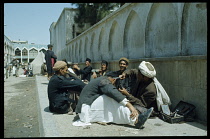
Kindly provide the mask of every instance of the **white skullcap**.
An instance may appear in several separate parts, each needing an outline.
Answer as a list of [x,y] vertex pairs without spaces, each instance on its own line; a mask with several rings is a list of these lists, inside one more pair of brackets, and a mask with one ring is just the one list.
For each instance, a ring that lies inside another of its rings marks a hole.
[[145,76],[149,78],[152,78],[156,76],[156,71],[153,65],[149,62],[142,61],[139,66],[140,67],[138,67],[141,73]]

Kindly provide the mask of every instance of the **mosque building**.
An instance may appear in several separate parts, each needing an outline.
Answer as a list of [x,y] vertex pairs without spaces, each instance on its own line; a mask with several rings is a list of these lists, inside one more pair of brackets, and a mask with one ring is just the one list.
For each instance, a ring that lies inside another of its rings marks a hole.
[[9,39],[5,34],[4,37],[4,64],[8,64],[13,60],[11,59],[16,58],[18,59],[20,63],[25,65],[32,62],[36,57],[39,54],[37,53],[42,51],[44,54],[47,50],[47,44],[33,44],[35,43],[28,44],[28,41],[16,41]]

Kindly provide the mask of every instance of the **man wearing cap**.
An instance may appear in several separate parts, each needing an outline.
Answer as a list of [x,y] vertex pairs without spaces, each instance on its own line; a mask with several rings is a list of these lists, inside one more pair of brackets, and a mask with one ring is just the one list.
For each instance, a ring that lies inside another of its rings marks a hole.
[[121,68],[117,71],[114,71],[113,74],[116,74],[118,76],[122,74],[128,67],[129,63],[129,60],[127,58],[123,57],[121,59],[120,57],[119,64],[119,68]]
[[[129,60],[127,58],[123,57],[121,59],[120,57],[119,64],[119,68],[121,68],[117,71],[113,71],[107,72],[107,74],[118,77],[121,75],[122,75],[123,72],[127,69],[129,64]],[[129,86],[128,83],[129,85],[129,80],[126,78],[122,79],[124,80],[116,80],[116,85],[114,85],[118,88],[122,87],[120,86],[127,87],[125,88],[129,90]]]
[[154,110],[155,112],[153,112],[154,116],[158,116],[154,113],[160,111],[160,105],[165,104],[170,104],[171,103],[169,98],[166,92],[162,86],[156,78],[156,71],[153,65],[149,62],[142,61],[139,66],[138,69],[132,69],[124,71],[124,72],[121,77],[122,78],[128,78],[130,81],[130,85],[129,83],[130,88],[129,92],[124,86],[122,89],[118,89],[122,92],[121,93],[125,95],[132,104],[137,105],[138,109],[140,112],[146,110],[143,108],[149,108],[154,107]]
[[135,109],[131,103],[129,103],[125,96],[119,92],[117,88],[114,86],[116,79],[114,78],[110,75],[106,76],[102,76],[95,79],[88,83],[83,89],[80,95],[80,98],[76,107],[76,113],[78,113],[80,119],[76,121],[72,122],[74,126],[80,126],[91,125],[92,122],[108,123],[110,122],[118,124],[128,124],[135,125],[136,128],[142,128],[142,127],[150,115],[153,109],[153,108],[150,109],[141,114],[140,115],[136,109]]
[[11,62],[13,66],[13,72],[14,72],[16,77],[19,77],[19,73],[18,75],[20,65],[19,62],[19,60],[18,59],[14,57],[12,61]]
[[66,77],[67,71],[68,73],[68,68],[66,62],[62,61],[57,61],[54,66],[53,69],[55,72],[55,73],[51,78],[48,85],[48,92],[49,106],[49,110],[52,112],[63,114],[64,113],[68,113],[70,110],[70,103],[74,101],[69,98],[69,90],[71,90],[81,92],[85,85],[80,79],[73,77]]
[[49,81],[50,79],[54,73],[53,69],[52,68],[54,65],[56,61],[57,57],[52,50],[52,46],[53,47],[50,43],[48,46],[48,49],[45,54],[45,58],[47,67],[48,79]]
[[83,70],[78,67],[79,66],[75,64],[74,66],[73,64],[73,69],[76,69],[81,75],[82,73],[82,78],[80,78],[86,82],[87,80],[89,82],[90,81],[92,68],[91,63],[91,59],[87,58],[86,59],[86,63],[85,61],[86,66]]

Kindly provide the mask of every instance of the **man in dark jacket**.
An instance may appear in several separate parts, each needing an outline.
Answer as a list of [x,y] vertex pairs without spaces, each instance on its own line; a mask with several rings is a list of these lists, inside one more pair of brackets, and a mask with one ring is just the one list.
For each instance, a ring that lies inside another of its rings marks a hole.
[[[130,70],[126,70],[124,73],[129,81],[130,84],[128,85],[129,87],[129,91],[126,86],[118,89],[127,97],[127,98],[130,102],[132,104],[141,112],[142,112],[146,109],[143,108],[149,108],[154,107],[154,110],[157,112],[156,95],[156,89],[154,83],[152,79],[145,76],[138,70],[136,69],[128,69]],[[153,113],[154,115],[154,112]]]
[[73,69],[76,69],[81,75],[82,73],[82,78],[81,79],[86,82],[87,80],[89,82],[90,81],[92,68],[91,63],[91,59],[87,58],[86,59],[86,63],[85,61],[86,65],[86,66],[83,70],[78,67],[79,66],[75,64],[74,66],[73,64]]
[[53,46],[49,44],[48,47],[48,49],[45,54],[45,58],[47,67],[48,79],[49,81],[50,79],[54,73],[53,69],[52,68],[54,65],[56,61],[57,57],[52,50],[52,48]]
[[[106,75],[110,75],[116,77],[120,77],[118,76],[122,75],[123,72],[127,69],[129,64],[129,60],[127,58],[123,57],[121,59],[120,57],[119,64],[119,68],[121,68],[117,71],[111,71],[106,73]],[[130,88],[128,84],[129,84],[129,80],[126,78],[123,80],[116,80],[115,86],[118,88],[119,88],[123,87],[121,86],[126,87],[127,90],[131,89]]]
[[[80,119],[74,122],[73,125],[75,126],[79,126],[87,124],[93,122],[112,122],[118,124],[133,124],[138,128],[142,128],[143,125],[152,112],[153,108],[150,109],[141,114],[139,114],[137,110],[133,107],[131,103],[130,104],[123,94],[122,95],[114,85],[116,80],[115,78],[105,76],[101,76],[93,80],[86,85],[81,92],[79,101],[76,107],[76,111],[79,115]],[[77,124],[80,123],[80,125]]]
[[73,100],[72,101],[69,97],[69,90],[71,90],[81,92],[85,85],[80,79],[73,77],[67,77],[66,75],[68,71],[67,65],[66,62],[62,61],[57,61],[54,66],[53,69],[55,72],[55,73],[51,78],[48,85],[48,94],[49,104],[49,108],[51,112],[60,113],[60,114],[67,113],[70,111],[70,104]]
[[[122,74],[128,67],[129,63],[129,60],[127,58],[123,57],[121,59],[120,57],[119,64],[119,68],[121,68],[117,71],[112,71],[112,74],[118,76]],[[110,72],[109,71],[109,73],[110,73]]]

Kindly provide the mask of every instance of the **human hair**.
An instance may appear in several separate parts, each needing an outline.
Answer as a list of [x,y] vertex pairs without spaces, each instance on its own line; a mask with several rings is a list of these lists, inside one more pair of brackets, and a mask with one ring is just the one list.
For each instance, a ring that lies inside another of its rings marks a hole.
[[48,46],[48,49],[54,47],[50,44],[46,45]]
[[62,59],[62,61],[66,62],[68,64],[66,59]]
[[126,64],[127,66],[129,64],[128,61],[127,61],[124,59],[120,59],[119,63],[119,65],[121,61],[124,61]]
[[105,65],[108,66],[108,62],[104,60],[102,60],[101,65],[103,64],[107,64]]
[[62,70],[66,67],[63,67],[58,70],[54,72],[56,73],[54,74],[60,74],[61,73],[60,70]]

